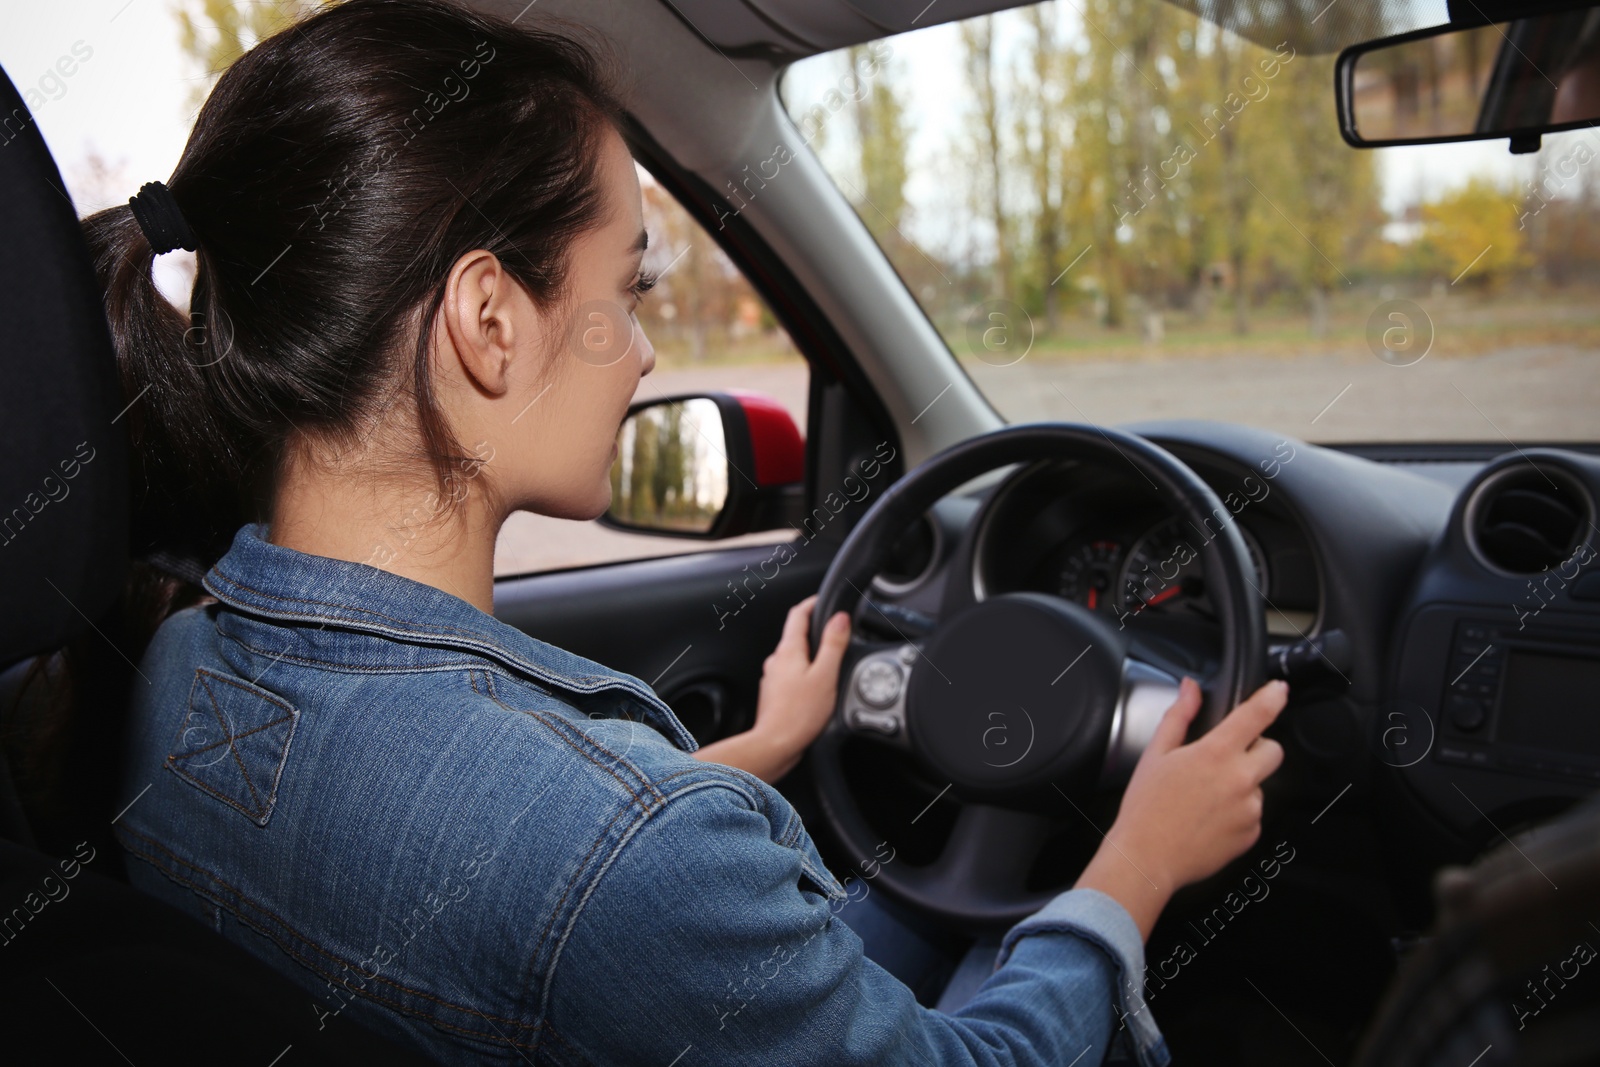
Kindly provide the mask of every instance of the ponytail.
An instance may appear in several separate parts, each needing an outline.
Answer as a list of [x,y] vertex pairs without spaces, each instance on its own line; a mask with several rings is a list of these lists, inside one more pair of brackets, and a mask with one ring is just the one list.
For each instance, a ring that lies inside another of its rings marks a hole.
[[247,518],[248,494],[239,493],[248,480],[234,432],[219,419],[206,372],[228,357],[227,331],[208,328],[204,310],[192,309],[187,317],[168,301],[153,280],[154,253],[130,206],[124,204],[95,213],[81,221],[95,271],[105,295],[104,303],[127,407],[122,415],[131,443],[134,522],[132,550],[135,560],[160,551],[175,560],[179,573],[207,567],[225,551],[234,530]]

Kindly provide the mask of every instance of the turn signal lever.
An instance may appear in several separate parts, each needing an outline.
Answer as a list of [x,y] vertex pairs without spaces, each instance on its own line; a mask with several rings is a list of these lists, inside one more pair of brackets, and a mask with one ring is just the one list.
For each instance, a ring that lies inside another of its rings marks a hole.
[[908,642],[913,642],[931,634],[937,625],[937,620],[931,615],[890,603],[882,603],[863,597],[856,621],[862,626],[875,632],[884,638],[891,640],[896,637]]
[[1348,688],[1353,667],[1351,641],[1341,629],[1333,629],[1312,637],[1300,639],[1291,643],[1268,646],[1267,677],[1288,680],[1294,698],[1300,699],[1309,694],[1324,696],[1337,694]]

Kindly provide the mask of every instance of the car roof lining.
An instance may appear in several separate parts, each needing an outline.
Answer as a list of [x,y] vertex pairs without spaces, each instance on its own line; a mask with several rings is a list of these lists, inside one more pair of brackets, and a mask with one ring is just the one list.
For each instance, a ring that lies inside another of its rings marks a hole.
[[[666,0],[666,5],[708,42],[730,55],[767,53],[791,60],[905,32],[1023,6],[1013,0],[813,0]],[[1302,54],[1332,53],[1352,44],[1448,22],[1446,0],[1164,0],[1268,48],[1286,43]],[[1082,10],[1074,0],[1066,0],[1071,7]]]

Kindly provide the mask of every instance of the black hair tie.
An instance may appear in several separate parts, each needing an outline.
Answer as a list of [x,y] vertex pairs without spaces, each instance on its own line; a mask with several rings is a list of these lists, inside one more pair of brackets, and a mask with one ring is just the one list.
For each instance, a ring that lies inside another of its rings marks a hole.
[[130,207],[154,254],[160,255],[178,248],[194,251],[198,242],[194,233],[185,220],[172,193],[161,181],[145,183],[136,195],[129,200]]

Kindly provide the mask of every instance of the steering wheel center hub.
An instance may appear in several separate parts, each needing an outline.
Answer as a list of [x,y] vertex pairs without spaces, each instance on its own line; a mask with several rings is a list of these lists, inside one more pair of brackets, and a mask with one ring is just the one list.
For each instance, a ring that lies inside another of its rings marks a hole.
[[1120,688],[1125,642],[1121,634],[1095,614],[1075,603],[1035,593],[1016,593],[993,598],[967,608],[940,626],[913,667],[907,698],[907,726],[912,747],[929,766],[966,794],[998,796],[1028,792],[1055,783],[1068,792],[1092,786],[1101,772]]

